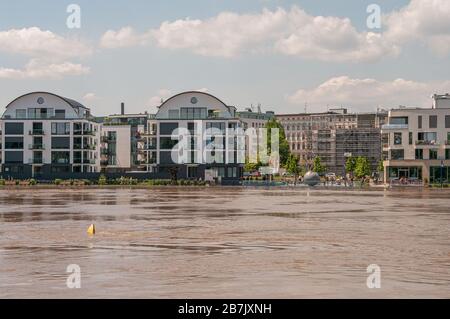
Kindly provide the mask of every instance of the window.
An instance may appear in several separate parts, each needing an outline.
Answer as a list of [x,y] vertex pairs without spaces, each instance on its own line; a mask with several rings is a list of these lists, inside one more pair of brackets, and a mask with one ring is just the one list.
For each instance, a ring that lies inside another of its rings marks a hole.
[[5,149],[23,149],[23,137],[5,137]]
[[412,145],[413,143],[413,133],[411,132],[409,132],[409,145]]
[[450,160],[450,149],[446,149],[445,152],[445,158],[446,160]]
[[43,119],[50,118],[54,116],[54,109],[52,108],[29,108],[28,111],[28,118],[35,119]]
[[415,159],[418,160],[422,160],[423,158],[423,149],[416,149],[415,152]]
[[51,159],[53,164],[69,164],[70,162],[70,152],[66,151],[67,152],[61,151],[52,151],[51,155]]
[[19,119],[25,119],[27,116],[27,110],[25,109],[16,109],[16,118]]
[[429,118],[429,128],[437,128],[437,116],[435,115],[430,115]]
[[404,158],[404,151],[403,149],[399,149],[397,150],[391,150],[391,160],[403,160]]
[[203,119],[207,117],[207,109],[205,108],[181,108],[180,111],[180,118],[183,119],[191,119],[189,120],[196,119]]
[[237,176],[237,167],[229,167],[228,170],[228,177],[231,178],[236,178]]
[[5,163],[9,164],[12,163],[23,163],[23,151],[5,151]]
[[196,178],[197,176],[197,167],[188,167],[187,177],[190,178]]
[[430,149],[429,152],[429,159],[432,160],[437,160],[438,158],[438,150],[436,149]]
[[394,145],[402,145],[402,133],[396,132],[394,134]]
[[52,137],[52,149],[70,149],[70,137]]
[[55,122],[51,124],[52,134],[53,135],[69,135],[70,133],[70,124],[69,122],[63,123],[65,122],[61,122],[57,123]]
[[445,128],[450,128],[450,115],[446,115],[445,118]]
[[432,141],[436,142],[437,138],[437,133],[435,132],[419,132],[418,135],[418,140],[421,141],[432,142]]
[[172,138],[170,137],[160,137],[160,149],[165,149],[169,150],[173,149],[173,148],[176,144],[177,146],[178,140],[172,140]]
[[390,123],[388,124],[406,124],[407,126],[408,122],[408,117],[391,117],[390,119]]
[[225,134],[225,123],[223,122],[207,122],[206,125],[206,129],[209,130],[209,134],[216,134],[220,132],[220,133]]
[[63,109],[56,109],[55,112],[55,118],[60,119],[64,119],[65,117],[65,110]]
[[168,115],[169,113],[169,119],[178,119],[179,117],[179,110],[169,110]]
[[161,123],[160,126],[160,135],[172,135],[173,131],[178,128],[178,123]]
[[23,135],[24,129],[24,124],[22,123],[16,123],[8,122],[10,123],[5,123],[5,135]]
[[418,128],[421,129],[422,129],[422,116],[418,116]]
[[69,173],[70,171],[70,166],[52,166],[51,168],[51,172],[54,173]]

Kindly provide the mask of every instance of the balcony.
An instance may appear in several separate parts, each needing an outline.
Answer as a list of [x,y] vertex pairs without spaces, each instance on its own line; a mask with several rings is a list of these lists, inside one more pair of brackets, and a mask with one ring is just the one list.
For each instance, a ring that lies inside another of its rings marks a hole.
[[74,130],[73,135],[89,135],[94,136],[96,132],[95,132],[91,130],[83,130],[85,131],[79,130]]
[[83,159],[82,163],[84,164],[88,164],[92,165],[95,164],[95,159]]
[[108,165],[108,160],[101,160],[100,163],[101,166],[108,166],[109,164]]
[[40,136],[45,135],[44,132],[44,130],[42,129],[34,129],[29,131],[29,135],[36,136]]
[[450,140],[446,140],[445,143],[446,146],[450,146]]
[[30,144],[29,146],[29,150],[44,150],[45,148],[44,144]]
[[407,129],[409,128],[408,124],[384,124],[386,125],[382,125],[382,130],[402,130]]
[[41,158],[34,158],[29,160],[29,164],[43,164],[43,159]]
[[94,144],[88,144],[86,145],[85,145],[81,148],[84,150],[96,150],[96,145]]
[[416,146],[438,146],[441,144],[434,140],[417,140],[415,143]]
[[102,148],[100,152],[101,152],[101,155],[109,155],[109,150],[106,148]]

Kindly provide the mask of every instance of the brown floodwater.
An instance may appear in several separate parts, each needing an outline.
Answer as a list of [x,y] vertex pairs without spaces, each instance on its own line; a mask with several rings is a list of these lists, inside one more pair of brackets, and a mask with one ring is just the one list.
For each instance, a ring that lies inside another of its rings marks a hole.
[[[432,297],[450,298],[450,191],[412,189],[383,191],[333,190],[297,188],[206,188],[163,187],[146,189],[25,189],[0,191],[0,298],[77,298],[315,298],[349,297],[364,298]],[[366,284],[367,266],[375,263],[381,268],[381,289],[369,289]],[[81,268],[81,289],[67,289],[67,267],[75,263]],[[89,237],[85,231],[92,222],[98,231],[94,237]]]

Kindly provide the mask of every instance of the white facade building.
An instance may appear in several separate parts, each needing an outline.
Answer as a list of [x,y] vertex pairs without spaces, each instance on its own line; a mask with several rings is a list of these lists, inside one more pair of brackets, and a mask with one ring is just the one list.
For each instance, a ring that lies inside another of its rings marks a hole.
[[413,181],[420,183],[424,182],[435,183],[448,182],[450,178],[450,100],[448,95],[433,95],[433,108],[428,109],[420,108],[406,108],[394,109],[389,112],[389,124],[382,126],[382,132],[385,173],[385,181],[394,183],[399,182],[407,183]]
[[52,93],[42,92],[35,92],[20,96],[7,105],[1,120],[1,155],[2,175],[22,177],[27,176],[51,175],[79,173],[98,172],[100,168],[99,143],[100,125],[93,120],[89,109],[78,102]]

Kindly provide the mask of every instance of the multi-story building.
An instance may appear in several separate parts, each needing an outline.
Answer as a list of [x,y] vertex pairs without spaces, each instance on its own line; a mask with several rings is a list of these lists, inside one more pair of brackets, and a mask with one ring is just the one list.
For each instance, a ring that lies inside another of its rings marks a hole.
[[364,114],[348,113],[344,107],[339,109],[332,109],[328,112],[324,113],[283,114],[275,116],[283,125],[286,135],[292,153],[298,156],[301,164],[307,166],[311,166],[314,158],[318,156],[326,167],[328,171],[343,175],[345,172],[345,167],[346,157],[350,155],[355,157],[360,156],[368,157],[374,170],[381,158],[381,141],[380,128],[388,114],[381,112]]
[[2,130],[1,139],[1,156],[2,176],[6,177],[29,178],[43,175],[48,176],[62,176],[75,173],[87,173],[98,172],[100,168],[99,138],[100,134],[100,124],[94,121],[90,113],[90,109],[78,102],[52,93],[44,92],[35,92],[20,96],[7,105],[0,122]]
[[149,146],[148,145],[146,135],[149,115],[147,113],[139,114],[125,114],[124,103],[121,104],[121,113],[107,116],[102,121],[102,131],[100,140],[101,144],[101,159],[100,163],[102,172],[118,173],[129,172],[147,171]]
[[383,152],[386,182],[394,182],[401,181],[405,182],[412,181],[436,183],[449,181],[450,175],[450,95],[433,95],[433,108],[405,108],[394,109],[389,112],[388,124],[382,126]]
[[[243,160],[240,156],[245,148],[245,143],[239,143],[238,138],[230,134],[233,130],[243,127],[234,106],[228,106],[216,97],[207,93],[191,91],[178,94],[170,98],[160,105],[154,117],[148,120],[148,130],[146,136],[149,147],[148,155],[149,163],[149,171],[169,176],[171,170],[176,169],[180,178],[199,178],[204,179],[207,175],[217,177],[223,180],[230,180],[237,179],[242,176]],[[179,152],[175,146],[180,143],[184,143],[185,151]],[[190,136],[186,141],[186,132]],[[212,135],[211,130],[216,131]]]

